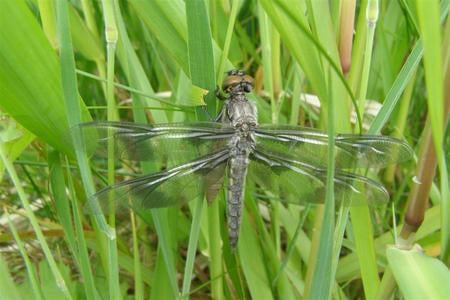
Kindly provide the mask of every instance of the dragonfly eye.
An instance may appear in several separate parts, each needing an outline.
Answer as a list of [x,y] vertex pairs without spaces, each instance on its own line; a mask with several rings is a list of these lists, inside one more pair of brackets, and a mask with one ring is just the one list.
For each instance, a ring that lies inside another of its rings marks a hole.
[[243,88],[244,92],[248,93],[252,91],[252,84],[247,82],[244,82],[243,84]]

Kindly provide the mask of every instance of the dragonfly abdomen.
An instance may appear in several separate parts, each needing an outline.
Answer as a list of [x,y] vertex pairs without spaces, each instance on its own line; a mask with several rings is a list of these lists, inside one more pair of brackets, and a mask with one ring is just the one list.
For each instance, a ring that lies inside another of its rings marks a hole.
[[242,207],[247,169],[249,162],[249,155],[245,153],[244,154],[240,154],[230,159],[228,182],[227,205],[228,232],[229,234],[230,245],[233,250],[236,246],[238,241],[241,217]]

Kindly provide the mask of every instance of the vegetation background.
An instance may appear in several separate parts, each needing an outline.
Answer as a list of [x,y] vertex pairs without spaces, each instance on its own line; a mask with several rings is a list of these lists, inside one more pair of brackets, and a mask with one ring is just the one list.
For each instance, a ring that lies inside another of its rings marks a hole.
[[[448,16],[450,1],[424,0],[371,1],[207,0],[98,1],[0,0],[0,177],[0,299],[144,299],[190,298],[195,299],[323,299],[327,298],[358,299],[426,298],[439,299],[450,297],[450,246],[450,215],[447,160],[450,153],[447,127],[450,96],[450,20]],[[219,109],[214,92],[228,69],[244,69],[255,78],[255,90],[252,96],[260,111],[260,123],[297,124],[325,129],[329,132],[360,132],[358,122],[350,123],[352,107],[362,115],[364,132],[397,136],[407,140],[417,154],[416,160],[370,172],[368,176],[381,180],[390,191],[392,202],[382,207],[336,207],[328,200],[326,205],[306,207],[253,201],[251,185],[247,191],[240,242],[235,255],[227,245],[223,194],[211,206],[198,199],[186,205],[117,218],[85,215],[83,209],[84,201],[102,184],[123,180],[136,170],[149,171],[151,166],[90,165],[76,132],[69,129],[82,121],[116,119],[139,122],[164,122],[207,119]],[[321,108],[309,100],[315,94]],[[369,102],[376,111],[364,110]],[[203,99],[204,89],[210,93]]]

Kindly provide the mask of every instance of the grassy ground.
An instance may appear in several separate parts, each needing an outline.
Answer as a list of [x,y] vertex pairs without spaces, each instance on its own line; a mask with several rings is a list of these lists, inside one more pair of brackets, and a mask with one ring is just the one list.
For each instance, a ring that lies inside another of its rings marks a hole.
[[[98,299],[180,299],[327,299],[381,299],[417,296],[432,299],[450,297],[448,266],[450,262],[450,215],[447,161],[450,151],[447,127],[450,96],[450,36],[449,1],[426,0],[408,1],[320,1],[162,1],[24,1],[0,0],[0,205],[0,287],[1,299]],[[335,207],[329,200],[323,205],[305,207],[253,200],[258,192],[250,183],[247,188],[240,241],[236,254],[231,251],[227,241],[224,192],[211,205],[198,199],[185,205],[149,211],[136,216],[132,212],[109,216],[84,214],[86,199],[100,187],[155,169],[154,162],[114,166],[114,152],[106,164],[90,163],[73,126],[87,120],[124,120],[144,123],[207,120],[221,108],[213,93],[229,69],[242,69],[255,78],[255,90],[251,97],[258,107],[260,123],[292,124],[319,128],[332,133],[366,132],[404,138],[415,150],[416,159],[381,170],[372,170],[366,175],[385,184],[392,200],[384,206]]]

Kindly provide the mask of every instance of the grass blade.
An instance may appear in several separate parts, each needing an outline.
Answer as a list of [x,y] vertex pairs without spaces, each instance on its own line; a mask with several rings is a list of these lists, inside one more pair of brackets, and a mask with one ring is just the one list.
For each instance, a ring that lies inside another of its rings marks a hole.
[[[58,1],[57,6],[58,26],[59,40],[61,44],[61,73],[63,88],[64,99],[66,104],[67,117],[69,125],[73,128],[81,122],[79,98],[77,88],[77,84],[71,39],[69,28],[67,3],[64,1]],[[75,147],[75,152],[85,190],[87,197],[93,195],[95,190],[86,155],[84,151],[83,143],[79,130],[72,130],[72,140]],[[116,254],[116,243],[115,232],[111,231],[106,222],[103,215],[95,215],[95,219],[102,232],[106,234],[108,243],[108,252],[107,257],[108,265],[113,265],[117,258],[114,254]],[[116,294],[109,297],[119,297]],[[91,297],[95,297],[95,294],[91,294]]]

